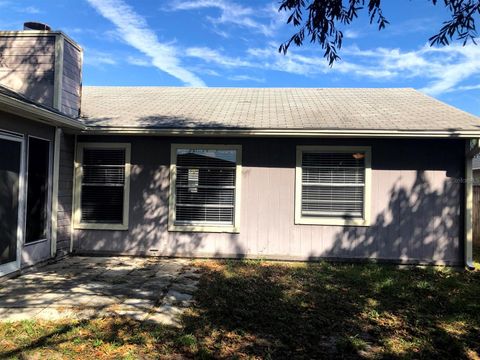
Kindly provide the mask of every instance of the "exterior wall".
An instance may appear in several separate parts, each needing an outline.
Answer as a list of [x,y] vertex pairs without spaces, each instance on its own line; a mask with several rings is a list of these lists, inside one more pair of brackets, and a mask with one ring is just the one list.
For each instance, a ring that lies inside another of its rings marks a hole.
[[480,169],[475,169],[474,167],[473,172],[474,186],[480,186]]
[[473,246],[478,247],[480,247],[480,186],[476,185],[478,186],[473,186],[473,203],[472,216],[473,238]]
[[0,36],[0,84],[4,85],[16,91],[34,101],[49,106],[53,106],[54,90],[55,46],[55,35],[50,36]]
[[63,64],[61,106],[61,111],[68,115],[75,117],[79,115],[81,90],[81,72],[82,62],[81,51],[79,50],[68,41],[64,41],[64,45]]
[[[29,135],[43,138],[51,141],[51,153],[53,155],[54,127],[28,120],[8,113],[0,112],[0,130],[14,132],[23,135],[26,140]],[[22,251],[21,265],[22,267],[30,265],[49,259],[51,250],[50,245],[50,238],[46,241],[29,244],[23,246]],[[52,155],[51,160],[53,166],[53,157]]]
[[59,173],[58,207],[57,218],[57,256],[63,256],[70,252],[71,234],[72,203],[73,185],[74,159],[75,139],[73,135],[63,134],[61,141],[61,145]]
[[[462,264],[463,209],[463,186],[460,180],[464,172],[464,144],[463,140],[351,139],[232,139],[137,137],[79,137],[77,141],[131,142],[132,171],[130,193],[129,231],[74,230],[74,250],[78,253],[104,253],[181,256],[253,257],[283,259],[296,259],[339,258],[354,259],[373,258],[387,261]],[[242,173],[240,234],[167,232],[170,150],[171,143],[217,143],[242,145]],[[372,222],[370,227],[305,225],[294,225],[295,156],[296,145],[355,145],[372,147],[372,197],[371,202]]]
[[23,32],[8,32],[0,33],[0,83],[38,103],[55,108],[70,116],[75,117],[79,115],[81,92],[82,50],[61,32],[39,32],[25,31]]

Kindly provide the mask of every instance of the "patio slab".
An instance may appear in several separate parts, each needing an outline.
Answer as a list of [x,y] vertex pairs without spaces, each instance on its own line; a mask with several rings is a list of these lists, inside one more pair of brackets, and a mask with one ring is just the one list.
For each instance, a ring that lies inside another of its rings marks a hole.
[[193,300],[192,295],[196,289],[200,275],[190,261],[185,259],[135,258],[127,257],[71,257],[44,266],[16,278],[0,281],[0,321],[12,321],[36,319],[50,320],[69,319],[82,319],[103,316],[123,316],[142,321],[151,321],[168,325],[180,326],[180,317],[186,307],[190,306]]

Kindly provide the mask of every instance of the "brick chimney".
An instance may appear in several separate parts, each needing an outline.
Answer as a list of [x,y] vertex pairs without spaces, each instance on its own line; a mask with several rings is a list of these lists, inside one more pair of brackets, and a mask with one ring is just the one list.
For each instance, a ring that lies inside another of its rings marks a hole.
[[82,66],[83,52],[80,46],[61,31],[52,31],[48,25],[34,22],[24,23],[24,31],[0,31],[0,84],[20,93],[34,102],[54,108],[67,115],[74,117],[79,115],[81,102]]

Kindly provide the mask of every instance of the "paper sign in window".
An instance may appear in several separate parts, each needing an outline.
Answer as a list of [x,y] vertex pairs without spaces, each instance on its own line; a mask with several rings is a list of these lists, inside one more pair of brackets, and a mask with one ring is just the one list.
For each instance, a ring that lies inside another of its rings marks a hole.
[[199,169],[194,169],[190,168],[189,170],[188,168],[188,192],[191,193],[196,193],[198,192],[199,178]]

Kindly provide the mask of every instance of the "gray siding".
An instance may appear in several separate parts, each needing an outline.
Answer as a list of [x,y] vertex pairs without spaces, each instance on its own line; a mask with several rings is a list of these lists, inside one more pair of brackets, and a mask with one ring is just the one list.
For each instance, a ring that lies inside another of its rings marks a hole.
[[73,176],[74,156],[74,150],[75,144],[73,135],[63,134],[61,141],[61,147],[59,169],[59,182],[58,201],[57,224],[57,256],[62,256],[70,252],[71,230],[72,202]]
[[48,106],[53,106],[54,88],[55,44],[55,36],[32,37],[22,36],[0,36],[0,84],[4,85],[22,94],[32,100]]
[[64,46],[64,58],[62,80],[62,92],[61,111],[68,115],[76,117],[79,113],[80,106],[81,86],[81,52],[68,41],[65,39]]
[[[253,257],[287,259],[343,258],[354,259],[370,258],[406,262],[418,262],[458,264],[462,263],[462,221],[463,187],[458,179],[463,176],[463,140],[396,140],[362,139],[355,140],[339,139],[217,139],[141,137],[116,138],[82,137],[82,141],[107,141],[128,142],[132,144],[132,174],[130,194],[130,227],[128,231],[109,231],[75,230],[74,247],[77,252],[90,253],[110,253],[179,256]],[[167,232],[170,152],[170,143],[223,143],[243,145],[241,220],[239,234]],[[368,227],[294,225],[295,157],[295,145],[372,145],[372,224]]]

